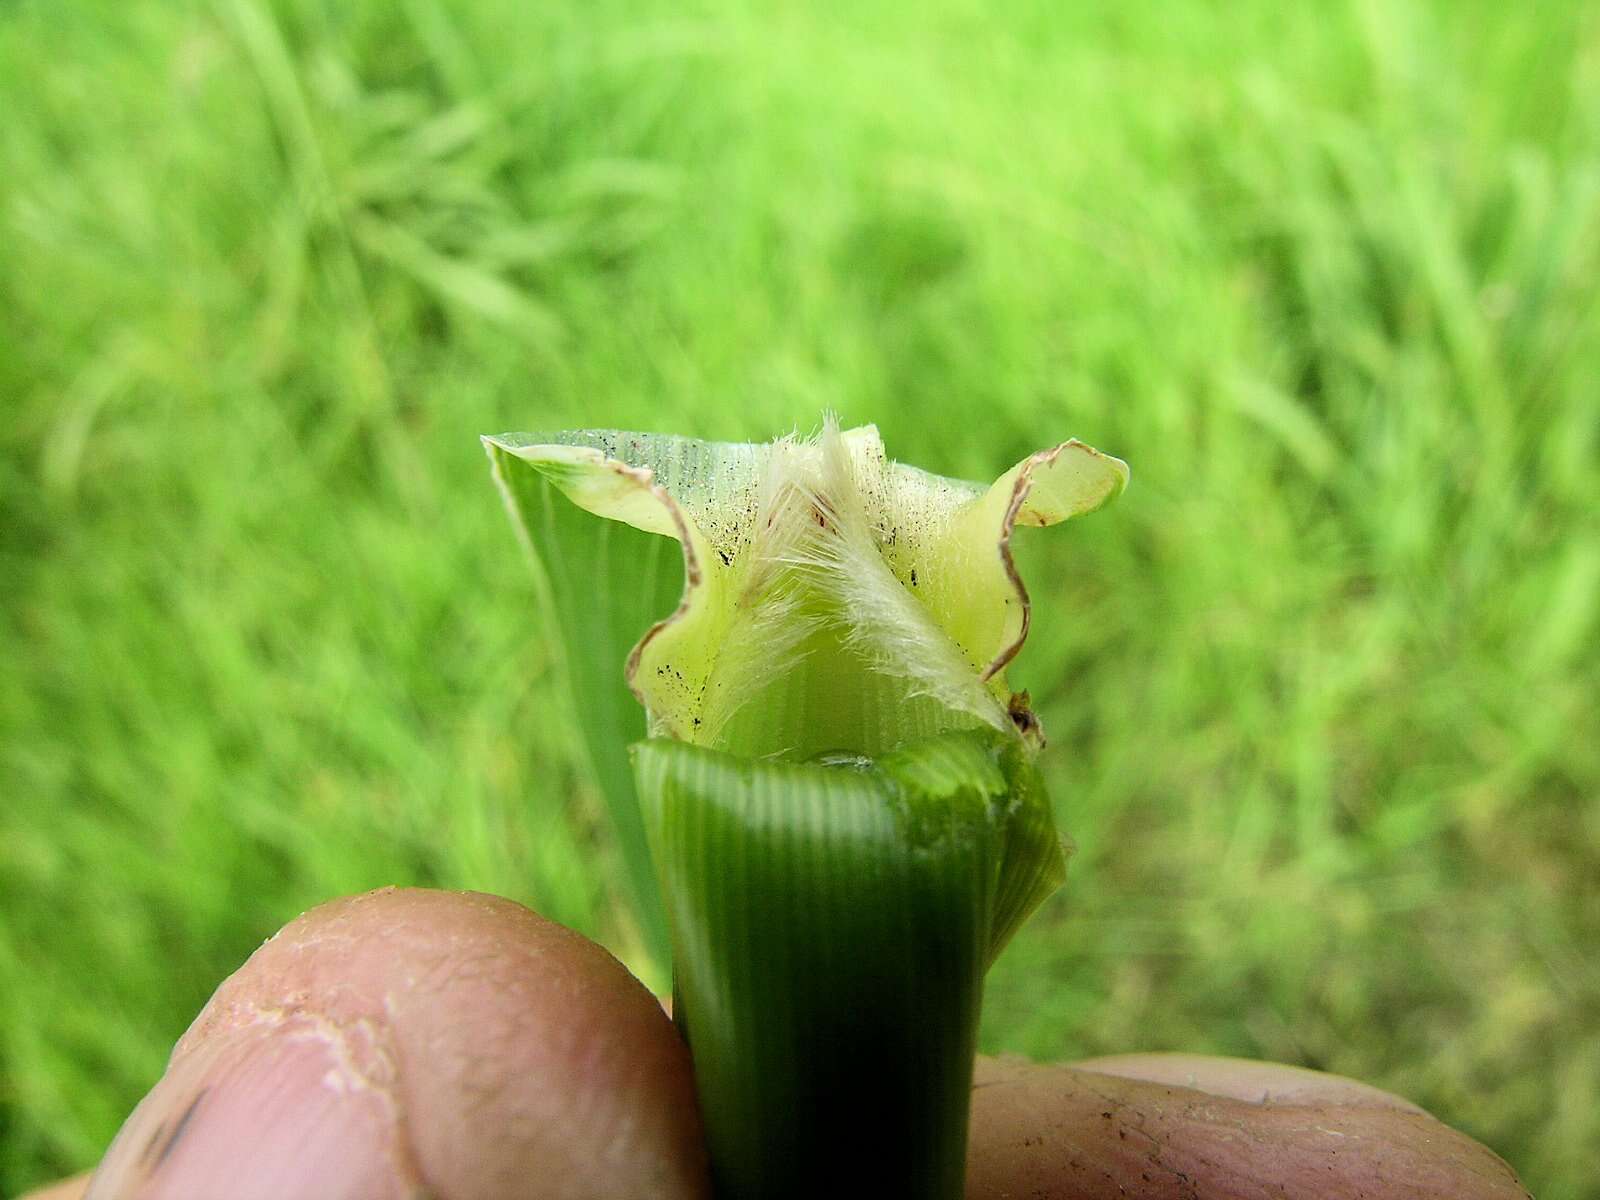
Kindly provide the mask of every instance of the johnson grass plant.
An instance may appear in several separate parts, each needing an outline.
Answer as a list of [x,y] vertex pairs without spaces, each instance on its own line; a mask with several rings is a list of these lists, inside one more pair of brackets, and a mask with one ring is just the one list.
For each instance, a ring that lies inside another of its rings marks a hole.
[[[987,487],[941,477],[889,460],[874,426],[842,432],[830,416],[816,440],[783,438],[765,446],[596,430],[483,439],[507,507],[541,577],[551,632],[562,645],[571,696],[611,807],[646,929],[670,930],[674,1015],[690,1049],[718,1194],[730,1198],[812,1196],[832,1186],[842,1160],[864,1163],[862,1185],[882,1194],[948,1199],[963,1194],[967,1122],[984,972],[1063,876],[1063,848],[1034,758],[1045,742],[1026,693],[1010,691],[1006,672],[1029,634],[1032,606],[1011,546],[1018,526],[1047,526],[1103,506],[1126,486],[1126,465],[1075,440],[1032,454]],[[620,677],[644,711],[611,709]],[[660,540],[676,542],[682,561],[663,569]],[[616,768],[631,754],[633,778]]]
[[[987,973],[979,1045],[1044,1058],[1172,1047],[1277,1058],[1351,1074],[1406,1094],[1506,1155],[1540,1198],[1594,1198],[1600,1143],[1599,697],[1600,581],[1596,411],[1600,145],[1594,5],[1338,0],[1325,4],[853,5],[847,15],[717,2],[559,5],[193,0],[158,5],[10,0],[0,24],[0,1193],[91,1163],[217,979],[289,916],[331,895],[397,881],[483,888],[520,898],[643,964],[658,957],[595,767],[588,710],[568,716],[563,670],[531,577],[485,489],[478,431],[614,426],[744,443],[839,410],[844,426],[876,421],[895,458],[955,479],[986,479],[1064,431],[1131,458],[1139,479],[1113,510],[1016,543],[1036,620],[1016,673],[1051,739],[1036,765],[1077,848],[1066,882]],[[607,712],[639,707],[620,680]]]

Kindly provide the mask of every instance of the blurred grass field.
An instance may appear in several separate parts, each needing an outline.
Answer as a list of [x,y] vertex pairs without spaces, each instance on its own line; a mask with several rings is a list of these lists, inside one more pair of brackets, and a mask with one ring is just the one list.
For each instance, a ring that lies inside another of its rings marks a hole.
[[987,479],[1040,444],[1074,434],[1132,462],[1135,482],[1117,506],[1022,546],[1037,607],[1034,638],[1012,674],[1043,713],[1060,816],[1081,847],[1066,887],[995,968],[985,1017],[985,1048],[1049,1057],[1169,1047],[1277,1058],[1361,1077],[1409,1096],[1499,1150],[1543,1200],[1600,1196],[1600,10],[1582,0],[1085,3],[799,5],[261,0],[135,4],[0,3],[0,1193],[90,1165],[214,984],[287,918],[331,895],[397,882],[501,891],[627,952],[606,829],[577,759],[529,575],[488,478],[479,432],[603,424],[743,439],[814,427],[824,406],[881,426],[892,454],[941,472]]

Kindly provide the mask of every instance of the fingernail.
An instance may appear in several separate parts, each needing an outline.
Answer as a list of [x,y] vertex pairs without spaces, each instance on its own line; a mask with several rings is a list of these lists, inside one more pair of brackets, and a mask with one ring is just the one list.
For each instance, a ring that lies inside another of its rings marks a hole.
[[384,1060],[369,1041],[353,1048],[348,1035],[316,1020],[294,1020],[224,1034],[219,1045],[199,1047],[177,1061],[123,1126],[91,1184],[84,1200],[195,1200],[225,1196],[238,1200],[344,1200],[414,1196],[422,1190],[406,1149],[390,1079],[374,1078],[371,1065]]

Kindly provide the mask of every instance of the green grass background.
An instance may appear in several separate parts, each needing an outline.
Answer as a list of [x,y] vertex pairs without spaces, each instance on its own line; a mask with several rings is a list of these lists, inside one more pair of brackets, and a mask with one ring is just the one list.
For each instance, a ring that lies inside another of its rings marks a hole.
[[894,4],[242,0],[149,4],[0,2],[0,1192],[90,1165],[216,982],[282,922],[328,896],[395,882],[498,890],[627,951],[615,861],[593,789],[581,774],[533,589],[475,440],[480,431],[603,424],[743,439],[814,427],[824,406],[881,426],[891,454],[937,471],[986,479],[1039,445],[1073,434],[1131,461],[1135,482],[1116,507],[1027,543],[1037,632],[1011,678],[1032,690],[1054,744],[1046,763],[1063,822],[1081,845],[1067,885],[993,972],[983,1043],[1043,1058],[1171,1047],[1276,1058],[1358,1076],[1412,1097],[1502,1152],[1546,1200],[1600,1195],[1600,12],[1585,0]]

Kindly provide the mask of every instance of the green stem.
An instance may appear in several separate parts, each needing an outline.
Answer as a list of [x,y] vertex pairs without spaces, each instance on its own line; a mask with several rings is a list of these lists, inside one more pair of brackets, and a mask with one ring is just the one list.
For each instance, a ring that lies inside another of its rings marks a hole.
[[675,1015],[690,1045],[719,1198],[761,1200],[828,1194],[846,1177],[859,1194],[952,1200],[963,1192],[969,1094],[983,973],[1007,936],[1061,879],[1063,862],[1044,794],[1019,742],[990,732],[932,738],[873,761],[792,763],[744,759],[678,742],[654,739],[634,747],[635,775],[667,905],[675,963]]

